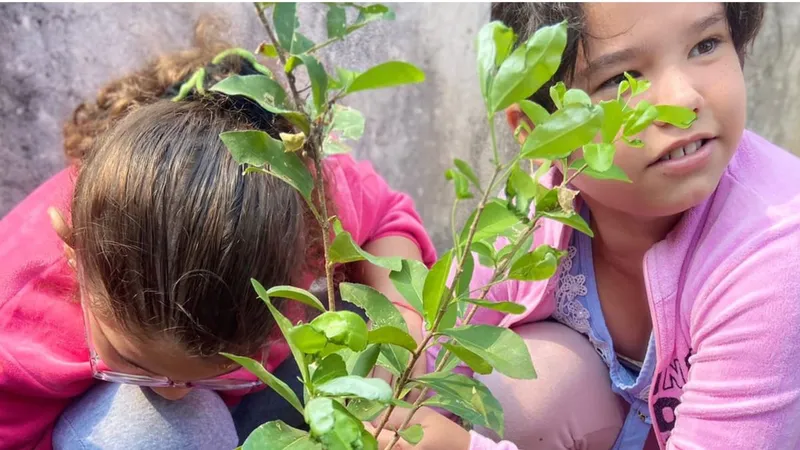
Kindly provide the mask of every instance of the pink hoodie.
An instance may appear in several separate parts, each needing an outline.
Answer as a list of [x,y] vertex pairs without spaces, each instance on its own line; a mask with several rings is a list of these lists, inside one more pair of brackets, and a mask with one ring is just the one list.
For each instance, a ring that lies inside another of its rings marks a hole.
[[[51,205],[68,212],[75,173],[67,168],[42,185],[0,221],[0,336],[0,448],[46,450],[52,448],[51,435],[55,422],[71,401],[85,392],[97,382],[92,377],[81,309],[75,298],[76,282],[64,256],[63,245],[51,227],[46,210]],[[391,190],[368,162],[356,162],[350,156],[340,155],[327,160],[327,169],[332,172],[337,213],[345,227],[359,244],[389,236],[404,236],[417,243],[421,249],[425,263],[430,266],[436,259],[435,251],[409,196]],[[271,348],[267,368],[272,371],[288,356],[288,348],[284,345]],[[244,393],[226,398],[229,403],[235,403]]]
[[[747,130],[715,193],[703,203],[685,213],[680,223],[661,241],[648,250],[643,264],[656,344],[657,365],[650,393],[650,412],[661,449],[739,449],[780,450],[800,448],[800,180],[800,159]],[[556,306],[554,295],[557,279],[539,282],[506,282],[491,288],[489,299],[514,300],[526,306],[525,315],[504,315],[483,309],[475,321],[509,327],[550,317]],[[571,237],[570,229],[548,219],[535,237],[535,245],[546,243],[564,250]],[[498,444],[473,432],[471,450],[509,450],[518,448],[507,441]],[[485,285],[491,270],[477,265],[471,289]]]

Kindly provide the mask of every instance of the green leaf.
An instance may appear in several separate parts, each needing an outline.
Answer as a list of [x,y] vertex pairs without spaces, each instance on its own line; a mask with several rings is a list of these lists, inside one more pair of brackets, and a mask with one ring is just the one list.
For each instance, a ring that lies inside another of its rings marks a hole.
[[474,242],[471,247],[471,251],[479,255],[479,262],[483,265],[487,267],[491,267],[495,265],[495,252],[494,247],[483,242]]
[[459,359],[465,363],[475,372],[481,374],[488,374],[492,372],[492,367],[478,355],[457,344],[446,343],[442,343],[442,346],[454,354]]
[[290,339],[290,331],[294,326],[272,303],[268,295],[266,290],[261,283],[256,280],[251,278],[251,282],[257,294],[267,306],[275,320],[288,344],[304,381],[310,380],[307,366],[304,355]]
[[347,27],[346,33],[349,34],[359,29],[369,23],[378,20],[394,20],[395,16],[394,12],[384,5],[380,4],[375,4],[364,7],[354,3],[347,3],[348,6],[354,7],[359,10],[359,14],[355,22],[351,25]]
[[603,109],[604,113],[603,124],[601,129],[602,137],[604,143],[613,143],[618,133],[623,121],[623,106],[617,100],[601,101],[600,105]]
[[624,72],[624,75],[630,86],[632,95],[636,95],[636,94],[638,90],[638,80],[627,72]]
[[364,310],[367,316],[375,327],[379,327],[390,326],[398,328],[403,331],[407,332],[408,328],[402,315],[397,309],[383,294],[371,287],[365,285],[342,282],[339,287],[341,296],[343,300],[353,304]]
[[371,421],[378,417],[388,406],[387,404],[372,400],[367,400],[360,398],[355,398],[348,402],[347,408],[349,412],[360,420],[367,422]]
[[338,263],[347,263],[357,261],[366,260],[375,265],[381,267],[394,271],[401,270],[401,262],[399,257],[381,257],[375,256],[361,249],[353,240],[350,232],[343,232],[336,235],[329,249],[329,258],[331,262]]
[[314,183],[310,173],[298,155],[284,152],[284,146],[282,142],[272,138],[264,131],[248,130],[246,131],[234,131],[224,132],[219,136],[230,152],[235,161],[241,164],[248,164],[256,166],[269,165],[268,169],[270,173],[293,187],[307,199],[310,199]]
[[554,113],[548,121],[536,127],[528,137],[522,147],[522,157],[529,159],[557,159],[569,156],[573,151],[590,142],[600,130],[603,118],[603,109],[598,106],[587,107],[583,105],[568,105]]
[[456,158],[454,160],[454,164],[459,171],[473,184],[480,189],[480,181],[470,165],[466,161]]
[[623,137],[623,141],[629,146],[633,148],[643,148],[644,144],[642,140],[640,139],[631,139],[627,137]]
[[598,172],[604,172],[610,169],[613,164],[616,147],[614,145],[609,143],[590,143],[583,146],[583,151],[584,157],[589,167]]
[[332,354],[325,357],[318,365],[312,376],[312,381],[314,385],[318,385],[323,384],[333,379],[348,375],[345,363],[341,355],[337,354]]
[[567,90],[566,86],[563,81],[560,81],[550,87],[549,92],[551,99],[553,103],[557,109],[562,109],[564,105],[563,104],[563,99],[566,94]]
[[422,300],[424,285],[428,272],[428,268],[421,261],[404,259],[402,261],[402,267],[400,271],[390,272],[389,277],[396,289],[410,305],[416,310],[421,313],[423,313]]
[[443,408],[465,419],[474,424],[489,428],[496,432],[499,436],[503,437],[504,425],[502,407],[495,397],[491,394],[487,387],[477,380],[455,373],[440,373],[423,374],[417,381],[435,390],[437,395],[425,401],[422,405]]
[[297,31],[294,36],[291,49],[291,53],[295,55],[300,55],[305,53],[309,50],[314,47],[314,42],[302,34]]
[[517,211],[521,214],[527,217],[529,212],[531,202],[536,196],[539,190],[539,186],[528,173],[521,169],[519,162],[512,169],[507,181],[506,192],[509,199],[513,198],[516,203]]
[[247,357],[238,356],[223,352],[222,355],[230,359],[243,367],[253,374],[287,401],[291,405],[300,412],[303,413],[303,407],[296,395],[286,383],[269,372],[257,361]]
[[630,83],[626,80],[622,81],[618,87],[617,100],[619,101],[623,96],[630,88]]
[[[452,372],[455,368],[459,366],[460,360],[456,357],[452,355],[448,355],[448,359],[444,366],[441,366],[441,370],[436,371],[442,373],[447,373]],[[434,367],[440,367],[442,360],[446,353],[444,350],[440,350],[437,355]]]
[[326,346],[328,341],[324,333],[307,324],[306,324],[296,326],[289,330],[288,339],[301,351],[306,354],[316,354],[322,351]]
[[456,170],[452,169],[448,169],[445,173],[445,179],[454,181],[454,187],[456,198],[460,200],[473,198],[472,194],[469,190],[469,182],[466,176],[465,176],[460,172]]
[[425,79],[425,74],[418,68],[410,63],[399,61],[390,61],[375,66],[356,76],[353,81],[346,90],[348,94],[365,90],[379,89],[408,84],[422,83]]
[[404,371],[407,365],[409,358],[408,352],[391,346],[381,346],[380,354],[378,359],[377,364],[391,372],[393,375],[398,376]]
[[271,421],[260,426],[253,431],[246,440],[242,447],[242,450],[259,450],[267,448],[277,450],[322,450],[320,444],[313,441],[307,432],[292,427],[281,421]]
[[265,75],[235,75],[226,78],[212,86],[209,90],[222,93],[229,96],[243,96],[255,102],[260,106],[268,111],[278,114],[288,112],[286,102],[286,93],[282,87],[276,81]]
[[399,430],[397,433],[407,442],[412,445],[416,445],[423,439],[424,433],[422,425],[418,424],[415,424],[403,430]]
[[278,53],[276,47],[272,44],[263,43],[258,46],[257,53],[269,58],[278,58]]
[[532,364],[528,348],[520,336],[510,329],[484,325],[469,325],[442,331],[443,334],[454,339],[462,346],[480,356],[499,372],[512,378],[523,379],[532,379],[536,376]]
[[[613,165],[606,171],[602,172],[598,172],[588,167],[581,174],[587,175],[593,178],[601,180],[612,180],[630,183],[631,181],[620,167]],[[587,162],[581,158],[573,162],[570,166],[570,168],[580,168]]]
[[347,91],[348,88],[359,74],[357,72],[342,68],[336,68],[337,77],[334,83],[335,87],[331,88],[337,89],[341,89]]
[[522,100],[518,103],[520,108],[533,124],[537,126],[545,122],[549,119],[550,115],[548,111],[543,107],[537,103],[527,100]]
[[454,327],[457,321],[458,315],[458,302],[451,302],[447,308],[440,322],[438,327],[432,331],[436,332],[440,330],[446,329]]
[[[498,236],[520,221],[513,212],[509,211],[505,205],[499,200],[494,200],[487,203],[478,221],[474,237],[472,242],[478,242]],[[460,236],[460,245],[466,242],[471,224],[474,222],[475,212],[467,221]]]
[[690,109],[682,107],[670,105],[656,105],[657,117],[655,120],[669,124],[677,127],[683,129],[689,128],[694,123],[698,116]]
[[368,331],[368,340],[370,344],[390,344],[402,347],[412,352],[416,351],[417,344],[411,335],[407,332],[392,326],[385,326]]
[[351,372],[352,375],[364,377],[368,376],[376,364],[381,349],[381,345],[371,345],[364,351],[360,353]]
[[315,108],[316,106],[317,111],[323,111],[327,99],[328,77],[324,68],[320,62],[314,57],[310,55],[305,54],[299,56],[299,57],[306,67],[308,72],[309,78],[311,82],[312,92]]
[[462,272],[458,278],[454,292],[456,297],[459,297],[468,295],[470,291],[470,285],[474,272],[474,258],[470,257],[467,257],[462,268]]
[[508,56],[516,39],[515,33],[509,28],[499,21],[493,21],[483,26],[478,34],[476,43],[477,49],[478,76],[482,95],[487,105],[489,104],[489,94],[491,90],[492,81],[496,73],[498,67]]
[[561,61],[561,56],[566,46],[567,30],[567,25],[565,21],[559,24],[540,28],[525,44],[520,46],[500,65],[491,87],[490,100],[490,112],[497,112],[532,95],[556,73]]
[[558,263],[561,252],[547,245],[541,245],[533,251],[526,254],[516,261],[511,268],[508,277],[512,279],[526,281],[536,281],[548,279],[554,275],[558,267]]
[[349,145],[344,144],[334,137],[329,136],[324,139],[323,144],[323,153],[326,155],[333,155],[350,153],[352,149]]
[[578,105],[591,106],[592,104],[591,98],[589,96],[585,91],[578,89],[570,89],[564,93],[562,102],[564,106],[571,105]]
[[334,108],[332,121],[328,128],[327,132],[338,132],[342,138],[353,140],[357,140],[362,137],[365,129],[365,121],[364,117],[358,110],[340,105],[336,104]]
[[658,112],[657,108],[646,101],[642,100],[635,106],[634,113],[625,123],[623,129],[623,135],[626,137],[630,137],[635,135],[642,131],[653,123],[658,118]]
[[363,319],[358,315],[350,311],[345,310],[343,311],[328,311],[315,318],[310,324],[314,328],[324,334],[331,343],[346,346],[352,350],[357,351],[362,351],[366,347],[367,341],[367,326]]
[[326,397],[317,397],[307,403],[304,415],[306,421],[309,425],[311,433],[322,445],[326,450],[349,450],[357,448],[364,448],[363,435],[364,425],[338,402]]
[[329,39],[334,38],[338,38],[344,36],[346,29],[346,11],[338,5],[334,3],[328,3],[327,22],[327,35]]
[[296,12],[296,3],[286,3],[280,2],[275,5],[273,12],[273,21],[276,35],[279,43],[282,48],[287,51],[291,50],[295,32],[299,25],[299,21]]
[[554,211],[550,212],[543,212],[539,215],[557,221],[583,233],[591,237],[594,237],[592,230],[583,218],[578,214],[574,212],[568,213],[561,211]]
[[518,303],[507,301],[498,302],[466,298],[461,300],[481,307],[501,312],[512,314],[522,314],[527,310],[524,306]]
[[446,283],[450,270],[453,259],[453,255],[452,250],[445,253],[434,265],[426,277],[423,289],[423,312],[428,327],[430,328],[435,320],[442,302],[447,291],[447,287]]
[[306,290],[292,286],[284,285],[282,286],[275,286],[266,291],[267,295],[274,297],[285,298],[295,300],[314,308],[324,312],[326,310],[322,303],[313,294]]
[[316,387],[317,391],[326,395],[341,397],[355,397],[384,402],[389,402],[392,397],[392,389],[384,379],[374,378],[366,378],[355,376],[344,376],[332,380],[322,385]]

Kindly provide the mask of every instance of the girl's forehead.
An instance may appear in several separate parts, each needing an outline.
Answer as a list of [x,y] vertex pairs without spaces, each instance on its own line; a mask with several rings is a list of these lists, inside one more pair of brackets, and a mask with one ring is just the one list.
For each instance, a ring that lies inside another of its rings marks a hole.
[[583,3],[585,33],[588,41],[594,43],[624,39],[635,39],[643,34],[657,36],[667,39],[671,36],[676,36],[693,23],[708,16],[720,15],[724,17],[725,9],[722,3],[597,3]]

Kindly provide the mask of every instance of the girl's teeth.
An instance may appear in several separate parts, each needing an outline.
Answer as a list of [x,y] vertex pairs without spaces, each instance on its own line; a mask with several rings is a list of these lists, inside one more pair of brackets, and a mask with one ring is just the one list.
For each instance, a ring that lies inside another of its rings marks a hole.
[[684,156],[694,154],[702,145],[703,141],[695,141],[681,148],[674,150],[660,159],[662,161],[678,159]]
[[670,159],[677,159],[682,157],[685,155],[684,150],[683,148],[679,148],[677,149],[672,151],[669,155]]

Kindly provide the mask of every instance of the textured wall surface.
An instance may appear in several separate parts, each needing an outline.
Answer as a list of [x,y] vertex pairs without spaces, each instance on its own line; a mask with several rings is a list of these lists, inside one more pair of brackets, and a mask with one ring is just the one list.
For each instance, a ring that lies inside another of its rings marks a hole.
[[[204,13],[224,14],[233,22],[232,42],[253,49],[264,34],[249,4],[1,4],[0,13],[0,121],[0,216],[63,166],[60,129],[63,120],[83,98],[91,97],[106,81],[136,68],[155,54],[188,46],[195,20]],[[446,249],[452,193],[441,175],[455,156],[472,162],[484,175],[488,169],[488,134],[477,84],[473,43],[476,31],[488,18],[489,4],[439,4],[421,3],[394,5],[398,20],[374,24],[356,33],[349,46],[336,44],[323,54],[326,63],[359,70],[389,59],[402,59],[419,65],[427,74],[427,81],[421,85],[354,95],[347,103],[361,110],[368,119],[365,137],[356,147],[357,157],[370,159],[393,187],[411,193],[439,249]],[[800,84],[796,83],[800,62],[795,42],[800,35],[800,4],[770,4],[763,31],[746,68],[749,89],[748,126],[791,151],[800,152]],[[311,27],[310,37],[320,39],[324,34],[324,19],[316,7],[301,6],[302,22]],[[511,141],[503,124],[497,121],[504,145]]]

